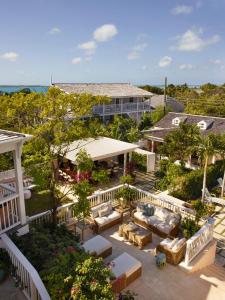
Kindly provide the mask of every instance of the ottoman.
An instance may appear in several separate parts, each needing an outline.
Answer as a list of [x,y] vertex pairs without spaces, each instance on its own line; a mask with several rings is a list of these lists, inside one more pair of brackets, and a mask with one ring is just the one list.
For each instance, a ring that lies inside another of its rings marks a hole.
[[139,227],[138,230],[134,231],[129,233],[129,240],[133,242],[134,244],[138,245],[139,248],[142,249],[144,248],[144,246],[151,242],[152,242],[152,232],[149,230]]
[[85,251],[91,253],[89,254],[96,255],[97,257],[101,257],[104,258],[112,254],[112,246],[111,242],[106,239],[100,235],[98,235],[90,239],[83,244],[83,247]]
[[[121,279],[120,286],[120,290],[124,289],[125,288],[131,283],[139,277],[141,276],[142,270],[142,263],[132,256],[125,252],[119,256],[112,261],[111,264],[111,270],[114,275],[115,275],[116,279]],[[117,281],[115,279],[113,286],[113,290],[118,292],[118,288],[116,288],[116,283]],[[122,286],[121,282],[123,282]]]

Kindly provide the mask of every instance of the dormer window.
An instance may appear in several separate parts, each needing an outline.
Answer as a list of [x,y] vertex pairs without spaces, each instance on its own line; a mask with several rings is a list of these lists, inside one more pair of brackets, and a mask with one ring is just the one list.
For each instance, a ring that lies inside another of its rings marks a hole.
[[176,126],[180,126],[179,125],[181,121],[179,117],[177,117],[172,120],[172,124]]
[[201,121],[197,123],[197,125],[201,130],[205,130],[209,128],[211,125],[212,127],[213,121],[214,120],[201,120]]

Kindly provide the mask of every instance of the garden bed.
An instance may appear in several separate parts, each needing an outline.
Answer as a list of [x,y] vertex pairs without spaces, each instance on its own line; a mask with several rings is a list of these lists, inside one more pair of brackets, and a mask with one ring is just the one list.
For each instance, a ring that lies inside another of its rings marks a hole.
[[10,237],[39,273],[49,293],[52,300],[71,299],[77,300],[80,299],[113,299],[113,295],[111,285],[109,280],[112,276],[109,268],[104,265],[101,258],[96,258],[85,253],[79,242],[79,237],[67,230],[65,226],[55,226],[52,224],[45,224],[41,225],[30,226],[30,232],[20,237],[13,235]]

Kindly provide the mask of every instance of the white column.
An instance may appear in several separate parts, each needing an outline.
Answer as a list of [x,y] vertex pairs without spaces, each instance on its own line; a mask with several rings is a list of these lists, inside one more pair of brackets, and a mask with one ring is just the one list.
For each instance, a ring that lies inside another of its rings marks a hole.
[[212,164],[215,164],[216,160],[215,154],[214,156],[213,154],[212,160]]
[[18,202],[19,208],[20,220],[22,225],[25,224],[26,224],[26,215],[24,197],[23,180],[23,176],[21,164],[22,145],[22,143],[17,145],[15,150],[13,152],[13,156],[15,172],[16,186],[16,190],[19,196],[19,204]]
[[133,161],[132,160],[132,152],[129,152],[129,162]]
[[126,171],[127,159],[127,153],[124,153],[124,168],[123,175],[126,175]]
[[154,141],[153,140],[151,141],[152,145],[151,148],[151,152],[154,152]]

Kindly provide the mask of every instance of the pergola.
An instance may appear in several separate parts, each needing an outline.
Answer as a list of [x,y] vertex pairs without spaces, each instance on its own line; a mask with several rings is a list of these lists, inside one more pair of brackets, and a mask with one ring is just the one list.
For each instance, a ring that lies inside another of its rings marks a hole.
[[124,175],[126,171],[127,160],[131,161],[133,151],[138,148],[138,145],[106,137],[99,137],[95,139],[91,138],[74,141],[70,145],[66,147],[65,151],[66,153],[64,157],[72,163],[76,165],[76,156],[81,149],[86,151],[87,153],[93,161],[97,161],[106,159],[117,156],[123,154],[124,156]]

